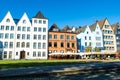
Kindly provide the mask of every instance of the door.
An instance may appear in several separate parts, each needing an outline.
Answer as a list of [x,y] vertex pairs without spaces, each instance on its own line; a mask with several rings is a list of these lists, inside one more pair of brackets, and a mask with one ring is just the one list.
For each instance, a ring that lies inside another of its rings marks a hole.
[[20,51],[20,59],[25,59],[25,51],[23,50],[24,51]]

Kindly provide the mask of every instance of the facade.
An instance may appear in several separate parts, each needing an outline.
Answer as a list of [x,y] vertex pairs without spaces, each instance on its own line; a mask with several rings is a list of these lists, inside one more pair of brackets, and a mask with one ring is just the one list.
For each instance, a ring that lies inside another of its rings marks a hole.
[[91,43],[93,51],[94,53],[95,50],[93,49],[98,48],[101,50],[103,50],[103,36],[102,31],[99,26],[97,22],[95,23],[90,26],[90,28],[92,35],[91,33],[91,38],[92,42],[91,40],[92,44]]
[[76,37],[76,33],[72,32],[70,28],[68,26],[63,29],[64,30],[59,29],[57,25],[55,24],[53,24],[49,30],[49,54],[52,53],[64,53],[62,54],[69,53],[67,52],[73,53],[77,52]]
[[113,24],[112,27],[113,30],[115,35],[116,35],[116,40],[117,50],[120,54],[120,24],[116,23],[117,24]]
[[42,13],[40,12],[37,13],[35,17],[31,18],[33,19],[31,20],[30,21],[26,13],[24,13],[22,17],[19,19],[13,19],[9,11],[1,22],[0,25],[0,42],[1,46],[0,48],[1,52],[0,50],[1,58],[4,59],[47,59],[48,57],[48,47],[47,49],[48,41],[48,19],[44,17]]
[[78,52],[84,52],[85,48],[89,46],[91,47],[92,40],[91,36],[92,34],[90,29],[89,26],[84,26],[84,27],[77,29],[76,34],[77,32],[77,42],[78,48]]
[[103,36],[103,44],[104,48],[103,52],[108,53],[112,53],[116,52],[117,48],[116,47],[116,37],[112,28],[110,24],[107,19],[106,17],[106,19],[98,21],[98,24],[101,30],[102,30]]

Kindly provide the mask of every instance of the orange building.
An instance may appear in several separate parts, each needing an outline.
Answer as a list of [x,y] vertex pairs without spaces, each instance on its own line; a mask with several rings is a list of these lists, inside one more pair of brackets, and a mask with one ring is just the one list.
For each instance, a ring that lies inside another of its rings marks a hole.
[[52,53],[69,53],[67,52],[76,53],[77,51],[77,44],[76,37],[76,33],[72,32],[72,30],[67,26],[63,28],[65,29],[60,30],[57,26],[56,24],[53,24],[49,30],[49,44],[48,45],[49,49],[47,50],[49,50],[49,54]]

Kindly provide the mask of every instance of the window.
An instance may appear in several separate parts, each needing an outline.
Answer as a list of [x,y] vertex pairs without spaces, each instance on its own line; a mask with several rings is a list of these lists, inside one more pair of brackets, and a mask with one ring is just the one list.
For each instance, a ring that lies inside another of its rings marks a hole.
[[38,29],[38,32],[41,32],[42,30],[40,26]]
[[49,35],[49,39],[52,39],[52,35],[50,33]]
[[33,49],[36,49],[36,45],[37,45],[34,41],[33,45]]
[[41,35],[38,35],[38,40],[41,40]]
[[27,27],[27,31],[29,32],[30,31],[30,27]]
[[99,32],[96,32],[96,34],[99,34]]
[[6,30],[9,30],[9,26],[6,26]]
[[26,20],[23,20],[23,23],[26,24]]
[[21,26],[18,26],[17,30],[20,31],[21,31]]
[[25,39],[25,34],[22,34],[22,39]]
[[52,47],[52,42],[49,42],[49,47]]
[[37,27],[34,27],[34,32],[38,31],[37,30]]
[[46,49],[46,43],[43,43],[43,49]]
[[64,47],[64,43],[62,41],[61,43],[61,47]]
[[37,23],[37,20],[34,20],[34,23]]
[[64,35],[60,35],[60,39],[64,39]]
[[25,42],[22,42],[22,43],[21,47],[25,47]]
[[26,27],[22,27],[22,31],[26,31]]
[[45,57],[46,55],[46,53],[44,51],[42,54],[42,57]]
[[34,35],[34,39],[37,39],[37,35]]
[[91,37],[89,37],[89,40],[91,40]]
[[43,23],[42,22],[42,20],[39,20],[39,24]]
[[29,56],[29,52],[27,52],[27,56]]
[[9,48],[13,48],[13,42],[10,42]]
[[18,56],[18,52],[16,52],[16,56]]
[[14,34],[12,32],[10,35],[10,39],[13,39],[14,38]]
[[4,51],[4,58],[7,58],[7,51]]
[[57,47],[57,42],[54,42],[54,47]]
[[75,44],[73,42],[72,44],[72,48],[75,48]]
[[87,42],[85,42],[85,46],[87,46]]
[[34,50],[33,55],[33,57],[36,57],[36,52]]
[[89,34],[89,32],[86,33]]
[[74,40],[74,36],[72,36],[71,39]]
[[16,47],[20,47],[20,42],[17,42],[17,43]]
[[87,40],[87,37],[85,35],[85,40]]
[[[96,40],[101,40],[101,37],[96,37]],[[103,37],[106,38],[106,36]]]
[[43,20],[43,24],[46,24],[46,22],[47,21]]
[[8,42],[5,42],[4,44],[4,48],[8,48]]
[[7,32],[5,35],[5,39],[8,39],[9,38],[9,34]]
[[57,35],[54,35],[54,39],[57,39]]
[[30,39],[30,34],[27,34],[27,39]]
[[29,48],[30,47],[30,43],[28,41],[26,44],[26,48]]
[[41,43],[38,43],[38,49],[41,49]]
[[4,30],[4,26],[1,26],[1,30]]
[[46,35],[43,35],[43,40],[46,40]]
[[2,33],[0,33],[0,39],[3,39],[4,34]]
[[20,34],[17,34],[17,39],[20,39]]
[[46,32],[46,28],[43,28],[43,32]]
[[96,43],[96,46],[101,46],[101,45],[100,41],[99,43]]
[[14,26],[11,26],[11,31],[14,31]]
[[38,55],[38,57],[41,57],[41,52],[39,50]]
[[71,36],[67,35],[67,39],[70,39],[70,37]]
[[12,59],[12,51],[9,51],[9,59]]
[[10,22],[10,19],[7,19],[6,22]]
[[70,48],[70,43],[67,43],[67,48]]

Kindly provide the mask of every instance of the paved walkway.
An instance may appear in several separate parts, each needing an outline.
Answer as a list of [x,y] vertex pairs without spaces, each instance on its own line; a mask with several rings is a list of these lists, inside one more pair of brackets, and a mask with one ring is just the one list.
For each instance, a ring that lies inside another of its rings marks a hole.
[[93,63],[79,64],[71,65],[57,66],[46,66],[34,67],[22,68],[8,69],[0,70],[0,78],[5,77],[10,77],[21,76],[30,75],[37,74],[41,74],[41,75],[54,73],[67,72],[78,71],[89,70],[97,68],[106,68],[114,66],[114,67],[117,66],[115,67],[120,67],[120,62],[112,62],[108,63]]

